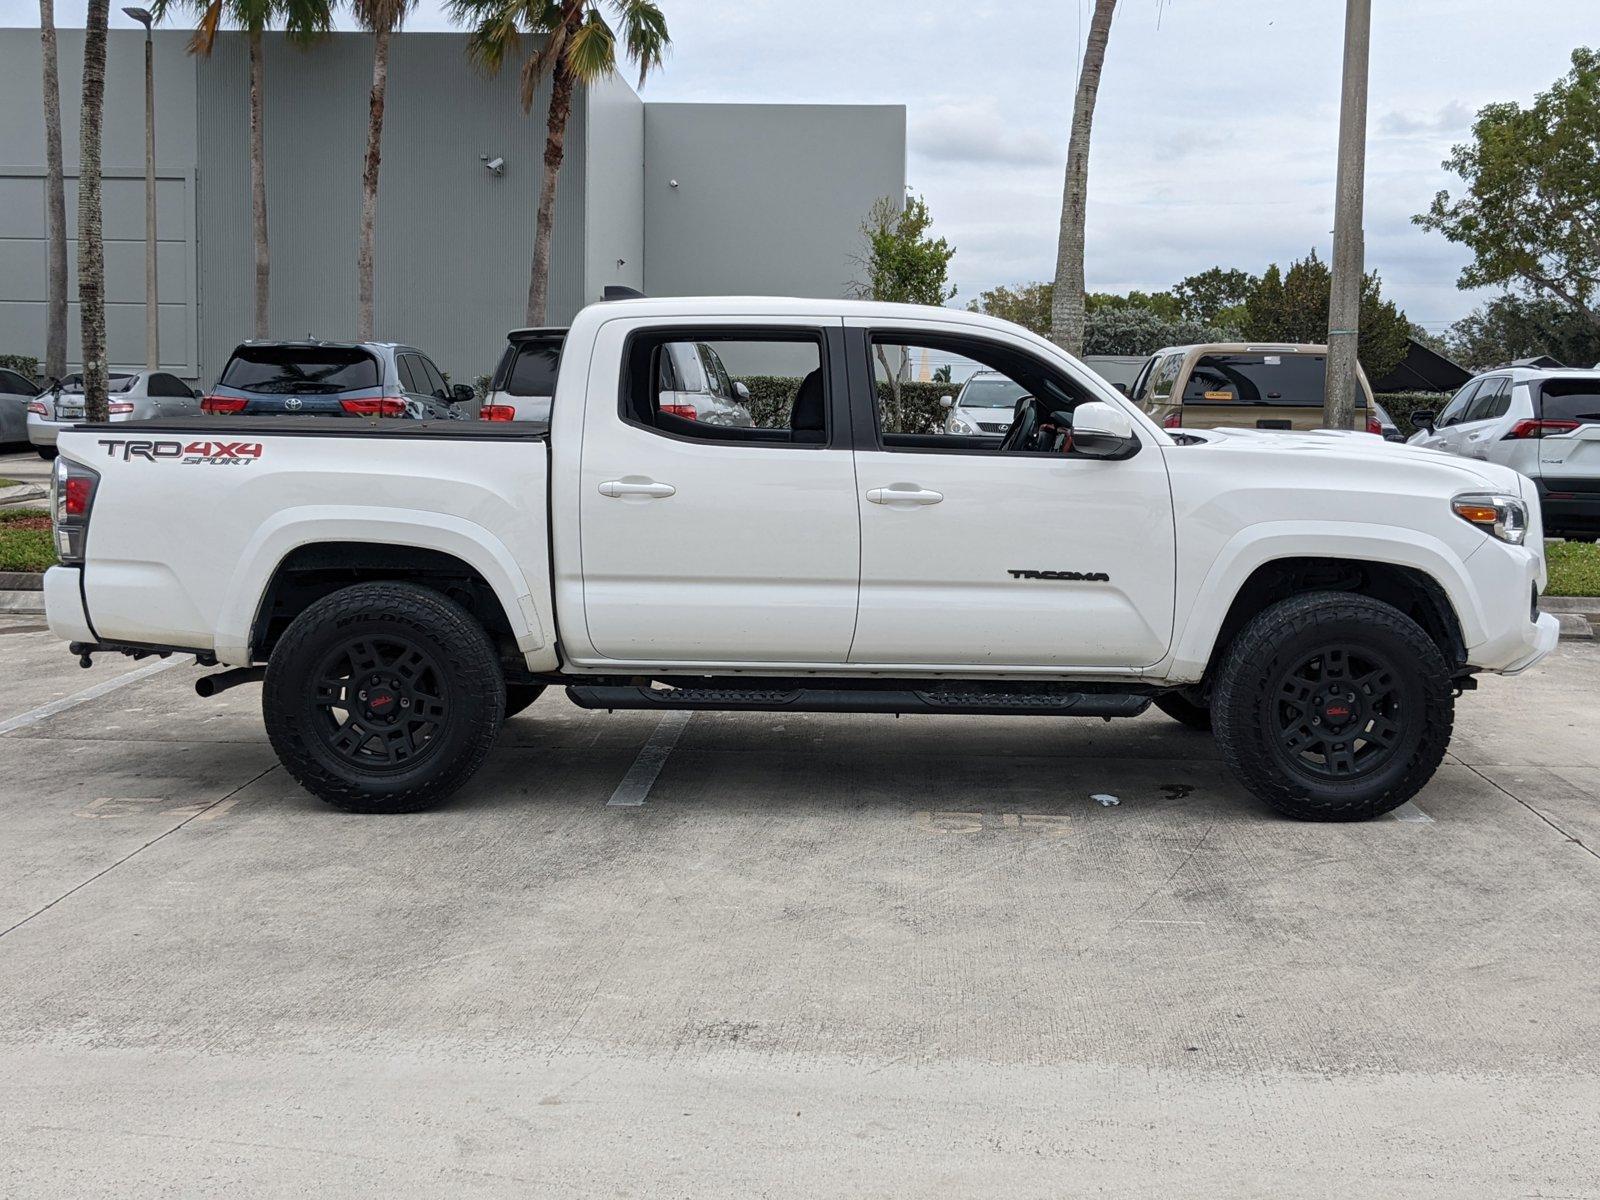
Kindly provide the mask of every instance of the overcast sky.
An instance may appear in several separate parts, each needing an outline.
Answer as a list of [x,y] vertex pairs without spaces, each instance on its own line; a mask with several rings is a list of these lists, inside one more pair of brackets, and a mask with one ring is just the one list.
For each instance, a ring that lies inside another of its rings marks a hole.
[[[643,88],[646,98],[678,100],[902,103],[909,109],[908,182],[928,198],[938,230],[958,248],[952,268],[961,303],[988,287],[1052,275],[1068,126],[1088,0],[661,0],[675,40],[666,69]],[[1330,238],[1343,10],[1340,0],[1123,0],[1111,36],[1091,160],[1087,277],[1092,290],[1157,289],[1213,264],[1259,270],[1317,247],[1326,256]],[[1471,308],[1476,298],[1454,288],[1464,257],[1458,248],[1409,224],[1438,188],[1454,185],[1440,164],[1483,103],[1528,98],[1564,73],[1573,46],[1600,39],[1592,0],[1375,0],[1367,199],[1368,261],[1411,317],[1437,330]],[[0,24],[26,25],[38,20],[34,0],[0,0]],[[423,0],[410,28],[447,29],[438,0]],[[82,25],[82,0],[57,0],[58,22]]]

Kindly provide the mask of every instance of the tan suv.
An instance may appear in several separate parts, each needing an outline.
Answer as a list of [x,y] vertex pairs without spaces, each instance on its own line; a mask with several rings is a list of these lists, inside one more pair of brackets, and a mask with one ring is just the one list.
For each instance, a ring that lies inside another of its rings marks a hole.
[[[1169,428],[1198,428],[1237,427],[1284,430],[1308,430],[1324,427],[1323,414],[1326,347],[1321,345],[1221,343],[1168,348],[1158,351],[1143,368],[1129,394],[1154,420]],[[1365,374],[1359,371],[1356,428],[1383,435]]]

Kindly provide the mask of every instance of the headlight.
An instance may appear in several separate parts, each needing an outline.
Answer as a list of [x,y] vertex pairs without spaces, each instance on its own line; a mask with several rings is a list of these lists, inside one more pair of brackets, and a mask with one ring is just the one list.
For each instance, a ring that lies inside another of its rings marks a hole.
[[1527,506],[1518,498],[1501,494],[1470,494],[1456,497],[1452,503],[1453,510],[1458,516],[1499,540],[1516,545],[1522,545],[1529,527]]
[[980,431],[962,417],[952,417],[950,421],[950,433],[960,435],[975,435]]

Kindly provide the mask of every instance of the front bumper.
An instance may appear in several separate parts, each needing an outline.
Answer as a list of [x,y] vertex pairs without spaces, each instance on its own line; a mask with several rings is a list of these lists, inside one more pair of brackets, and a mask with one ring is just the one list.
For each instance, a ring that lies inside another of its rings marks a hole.
[[1545,613],[1540,615],[1534,626],[1534,632],[1531,646],[1525,655],[1506,667],[1500,669],[1498,673],[1504,675],[1517,675],[1536,664],[1555,649],[1559,636],[1559,623],[1553,615]]

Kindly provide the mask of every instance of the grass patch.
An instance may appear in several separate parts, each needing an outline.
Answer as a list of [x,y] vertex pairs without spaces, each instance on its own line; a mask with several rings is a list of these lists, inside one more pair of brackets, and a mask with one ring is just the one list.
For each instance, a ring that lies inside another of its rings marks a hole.
[[1589,543],[1563,542],[1550,542],[1545,545],[1549,577],[1546,595],[1600,597],[1600,545]]
[[0,509],[0,571],[38,572],[57,563],[49,514],[40,509]]
[[0,489],[12,487],[20,485],[19,481],[6,478],[0,477]]

